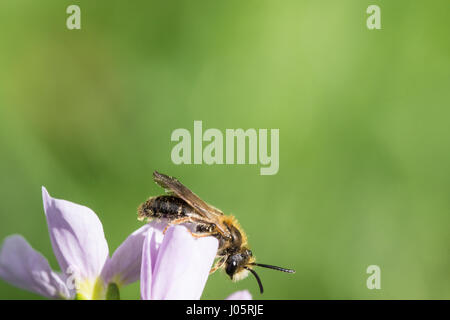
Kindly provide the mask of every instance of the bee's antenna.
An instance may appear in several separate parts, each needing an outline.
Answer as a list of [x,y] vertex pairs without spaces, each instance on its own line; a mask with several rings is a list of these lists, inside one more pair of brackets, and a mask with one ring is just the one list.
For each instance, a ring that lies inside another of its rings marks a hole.
[[263,291],[263,286],[261,281],[259,277],[256,272],[252,269],[248,267],[243,267],[246,269],[250,271],[255,277],[258,283],[260,289],[260,293],[262,294],[264,290]]
[[276,266],[264,264],[254,263],[253,263],[250,265],[258,266],[260,267],[272,269],[288,273],[295,273],[295,270],[289,269],[284,268]]

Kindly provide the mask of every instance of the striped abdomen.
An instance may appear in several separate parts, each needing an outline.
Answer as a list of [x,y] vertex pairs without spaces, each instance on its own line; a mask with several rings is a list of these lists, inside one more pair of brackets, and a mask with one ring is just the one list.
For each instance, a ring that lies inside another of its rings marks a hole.
[[151,198],[142,204],[138,209],[138,219],[142,220],[146,218],[153,219],[169,219],[171,220],[188,216],[195,214],[194,209],[182,199],[174,196],[164,195]]

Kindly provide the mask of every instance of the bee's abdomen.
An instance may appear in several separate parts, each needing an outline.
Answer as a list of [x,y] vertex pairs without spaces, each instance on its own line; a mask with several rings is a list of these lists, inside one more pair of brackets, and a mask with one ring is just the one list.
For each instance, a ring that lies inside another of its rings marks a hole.
[[192,207],[180,198],[173,196],[165,195],[153,197],[148,200],[142,204],[138,209],[138,219],[142,220],[146,218],[153,219],[159,219],[163,218],[170,219],[175,219],[185,217],[192,213],[193,211]]

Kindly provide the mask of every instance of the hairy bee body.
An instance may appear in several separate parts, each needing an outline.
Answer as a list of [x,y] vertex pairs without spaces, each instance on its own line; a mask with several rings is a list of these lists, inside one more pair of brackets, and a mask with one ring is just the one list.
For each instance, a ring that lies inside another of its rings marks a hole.
[[141,221],[146,218],[149,219],[167,219],[171,220],[190,216],[195,214],[195,210],[189,205],[185,201],[178,197],[169,195],[161,195],[149,199],[140,206],[138,210],[138,217]]
[[225,215],[220,218],[221,222],[226,228],[230,235],[230,238],[223,237],[221,233],[217,232],[215,235],[219,242],[219,247],[218,256],[223,256],[235,253],[243,246],[247,246],[247,239],[244,233],[240,227],[237,221],[233,216],[229,215]]
[[[185,218],[190,218],[198,216],[194,208],[187,203],[182,199],[176,196],[170,195],[161,195],[159,196],[151,197],[138,208],[138,219],[141,220],[166,219],[169,221]],[[225,221],[222,222],[230,234],[230,238],[225,238],[218,232],[213,232],[215,229],[215,224],[200,222],[195,223],[195,229],[197,233],[210,233],[219,240],[219,246],[218,255],[220,256],[232,253],[242,246],[242,242],[246,242],[246,238],[236,226],[237,222],[235,218],[231,216],[224,216],[220,219]]]

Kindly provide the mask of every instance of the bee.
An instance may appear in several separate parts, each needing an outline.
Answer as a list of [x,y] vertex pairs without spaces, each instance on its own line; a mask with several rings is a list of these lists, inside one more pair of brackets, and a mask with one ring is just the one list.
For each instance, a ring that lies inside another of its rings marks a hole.
[[246,236],[235,217],[231,215],[226,215],[220,210],[206,203],[181,183],[175,178],[159,173],[156,170],[153,174],[154,181],[160,186],[165,189],[168,194],[152,197],[138,207],[138,220],[166,219],[168,223],[163,233],[171,226],[183,223],[190,223],[194,224],[194,231],[188,231],[196,238],[212,236],[218,239],[219,245],[216,257],[217,259],[214,265],[210,271],[210,275],[217,270],[223,268],[232,281],[236,281],[240,280],[248,276],[249,272],[253,274],[257,281],[261,293],[263,293],[263,285],[258,275],[253,267],[257,266],[294,274],[295,270],[264,264],[256,263],[252,252],[249,248]]

